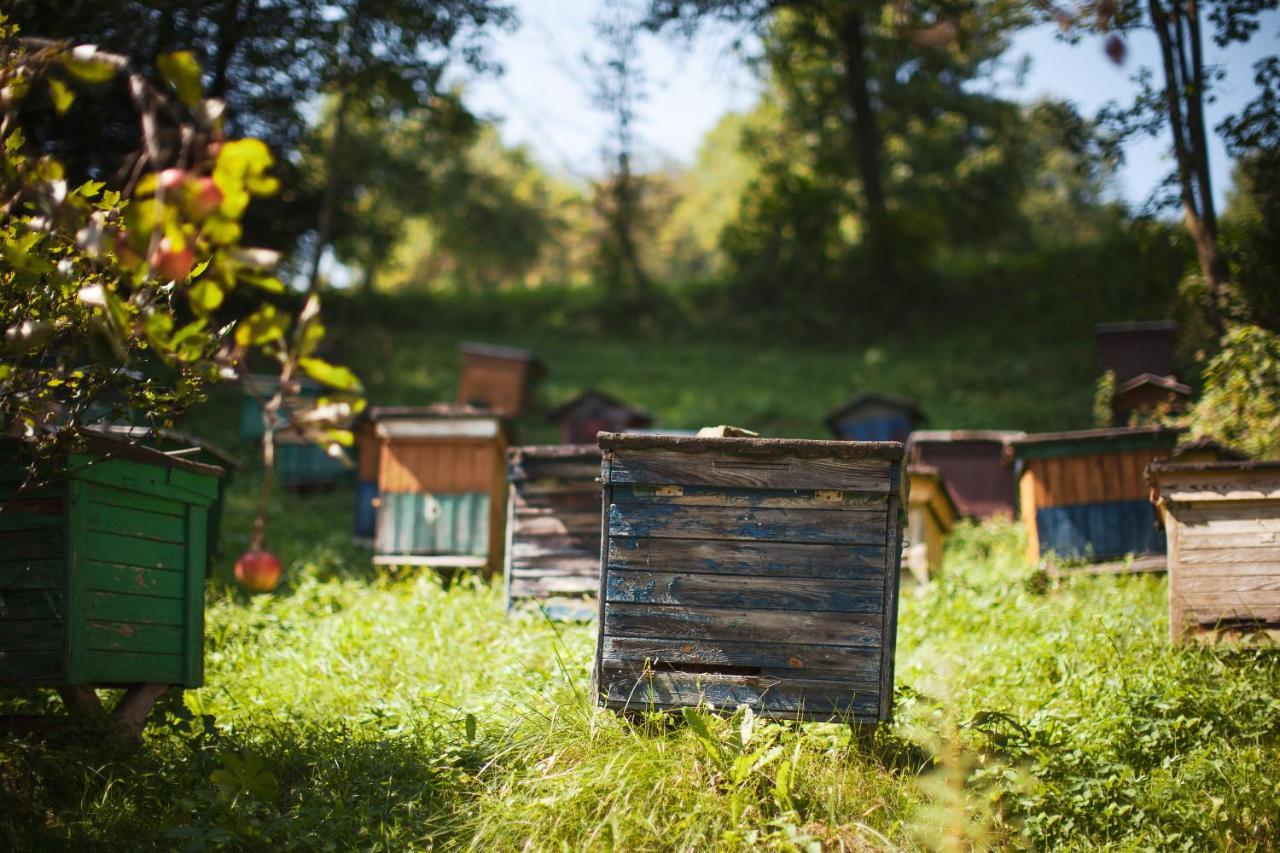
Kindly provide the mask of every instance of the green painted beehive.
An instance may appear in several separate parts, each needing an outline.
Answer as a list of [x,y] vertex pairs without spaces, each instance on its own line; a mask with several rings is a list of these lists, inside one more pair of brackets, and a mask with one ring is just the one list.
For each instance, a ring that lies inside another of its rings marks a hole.
[[0,448],[0,622],[0,685],[36,687],[153,684],[199,686],[203,679],[203,585],[206,574],[208,512],[218,495],[220,468],[188,461],[118,439],[95,436],[58,466],[42,466],[37,484],[28,483],[22,448],[14,442]]

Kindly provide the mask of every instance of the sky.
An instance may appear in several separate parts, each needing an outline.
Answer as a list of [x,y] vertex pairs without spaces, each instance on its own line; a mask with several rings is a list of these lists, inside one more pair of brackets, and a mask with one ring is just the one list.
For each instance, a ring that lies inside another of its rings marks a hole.
[[[508,144],[526,144],[546,167],[580,179],[599,172],[610,119],[593,106],[585,56],[599,50],[591,23],[610,0],[512,0],[521,22],[516,30],[495,36],[492,54],[504,73],[466,79],[466,97],[472,108],[497,120]],[[757,96],[760,84],[734,46],[736,32],[725,28],[705,29],[690,43],[672,34],[642,36],[640,46],[648,96],[639,110],[638,135],[648,163],[692,162],[702,137],[726,112],[749,110]],[[997,92],[1021,102],[1048,96],[1071,101],[1090,114],[1109,100],[1130,98],[1135,89],[1128,79],[1141,64],[1159,68],[1155,37],[1145,32],[1131,40],[1126,65],[1117,68],[1103,57],[1101,39],[1088,39],[1074,47],[1055,38],[1056,27],[1047,26],[1018,34],[996,79]],[[1223,64],[1227,72],[1216,103],[1206,108],[1210,127],[1253,97],[1252,65],[1264,55],[1280,52],[1280,13],[1272,11],[1250,44],[1225,52],[1207,44],[1206,62]],[[1128,148],[1117,186],[1118,193],[1135,206],[1142,203],[1170,168],[1165,140],[1146,140]],[[1216,135],[1212,141],[1211,166],[1220,205],[1229,185],[1230,161]],[[1030,56],[1030,70],[1019,81],[1013,71],[1022,56]]]

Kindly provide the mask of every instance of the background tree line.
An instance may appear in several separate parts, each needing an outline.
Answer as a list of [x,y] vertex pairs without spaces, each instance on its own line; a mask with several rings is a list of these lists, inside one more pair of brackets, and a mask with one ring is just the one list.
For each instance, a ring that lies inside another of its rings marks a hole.
[[[591,179],[550,171],[524,149],[510,147],[443,82],[451,63],[488,70],[487,35],[518,23],[500,0],[77,0],[57,4],[18,0],[13,15],[24,31],[95,42],[148,59],[178,48],[199,53],[211,95],[225,99],[232,128],[265,138],[277,153],[283,192],[251,213],[259,241],[296,250],[296,273],[317,276],[329,251],[358,286],[387,290],[486,291],[544,285],[599,286],[608,299],[634,304],[688,284],[713,281],[739,311],[757,310],[800,326],[903,320],[1001,306],[1030,312],[1089,292],[1119,311],[1174,298],[1176,285],[1208,336],[1220,331],[1224,317],[1280,327],[1275,230],[1280,64],[1273,55],[1258,64],[1255,101],[1217,128],[1206,128],[1203,107],[1218,79],[1201,57],[1207,38],[1225,46],[1254,38],[1274,0],[1225,0],[1204,6],[1155,0],[1065,7],[1003,0],[928,3],[821,0],[667,0],[613,5],[598,23],[598,51],[584,63],[597,106],[613,119],[599,174]],[[713,18],[757,36],[762,94],[752,110],[722,118],[691,165],[652,163],[634,132],[634,114],[646,93],[634,46],[642,29],[677,40]],[[995,94],[991,76],[1005,63],[1012,33],[1047,19],[1059,21],[1068,37],[1099,41],[1116,60],[1134,29],[1151,29],[1162,45],[1162,68],[1138,72],[1138,98],[1091,117],[1060,101],[1021,105]],[[1141,215],[1116,200],[1113,181],[1129,138],[1172,131],[1174,163],[1167,200],[1183,217]],[[108,103],[65,116],[92,129],[76,162],[107,164],[136,147],[137,129]],[[1239,162],[1228,210],[1217,215],[1208,168],[1205,139],[1220,132]]]

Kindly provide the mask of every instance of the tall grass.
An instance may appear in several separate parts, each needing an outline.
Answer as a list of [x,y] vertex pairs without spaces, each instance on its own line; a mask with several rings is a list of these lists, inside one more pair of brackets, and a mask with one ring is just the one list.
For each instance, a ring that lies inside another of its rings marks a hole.
[[225,589],[211,594],[205,688],[164,702],[138,753],[118,753],[82,734],[0,741],[0,847],[15,849],[85,848],[512,849],[956,849],[967,846],[1174,848],[1272,848],[1280,828],[1280,657],[1271,652],[1168,647],[1162,578],[1093,577],[1051,583],[1022,567],[1018,531],[1010,524],[965,527],[950,542],[944,576],[904,596],[899,632],[897,719],[864,745],[839,724],[775,724],[746,714],[620,717],[594,708],[586,694],[594,639],[592,626],[551,624],[535,612],[506,617],[498,590],[469,580],[445,588],[430,575],[383,576],[342,567],[323,538],[292,558],[290,585],[278,594],[249,599]]

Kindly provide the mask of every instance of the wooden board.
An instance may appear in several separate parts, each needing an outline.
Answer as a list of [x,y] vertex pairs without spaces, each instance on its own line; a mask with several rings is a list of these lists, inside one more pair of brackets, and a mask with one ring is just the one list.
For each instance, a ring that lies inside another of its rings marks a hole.
[[833,459],[782,457],[756,459],[665,450],[628,450],[616,449],[611,452],[610,470],[611,484],[679,484],[683,486],[705,485],[742,488],[847,490],[874,493],[888,493],[894,489],[891,472],[895,464],[881,459]]

